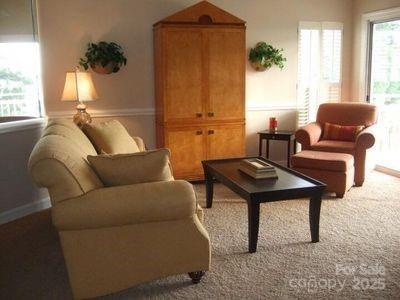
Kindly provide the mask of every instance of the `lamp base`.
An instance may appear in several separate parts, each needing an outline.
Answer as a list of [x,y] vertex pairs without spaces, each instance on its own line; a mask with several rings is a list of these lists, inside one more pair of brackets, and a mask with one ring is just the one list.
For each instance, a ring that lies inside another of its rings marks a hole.
[[90,114],[86,112],[86,105],[82,103],[81,103],[77,105],[77,112],[74,116],[73,118],[73,122],[79,127],[81,128],[86,124],[88,124],[92,122],[92,120]]

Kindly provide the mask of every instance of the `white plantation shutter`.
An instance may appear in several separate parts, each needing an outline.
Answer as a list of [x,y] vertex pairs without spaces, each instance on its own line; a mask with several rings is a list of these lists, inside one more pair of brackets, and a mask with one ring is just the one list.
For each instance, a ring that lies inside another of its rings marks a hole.
[[324,22],[301,22],[299,28],[298,78],[298,89],[297,93],[298,103],[298,126],[302,126],[315,120],[318,107],[321,103],[330,102],[338,102],[341,98],[341,70],[342,36],[342,24],[338,23]]

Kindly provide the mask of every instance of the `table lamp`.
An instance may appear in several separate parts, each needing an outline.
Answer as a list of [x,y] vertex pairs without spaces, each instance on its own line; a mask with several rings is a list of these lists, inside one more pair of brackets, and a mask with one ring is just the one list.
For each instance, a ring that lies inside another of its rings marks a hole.
[[91,73],[77,70],[66,73],[66,77],[64,89],[61,100],[64,101],[78,101],[77,112],[73,118],[74,123],[81,127],[85,124],[91,123],[91,119],[90,115],[86,111],[86,105],[82,102],[93,101],[98,99],[98,97],[92,80]]

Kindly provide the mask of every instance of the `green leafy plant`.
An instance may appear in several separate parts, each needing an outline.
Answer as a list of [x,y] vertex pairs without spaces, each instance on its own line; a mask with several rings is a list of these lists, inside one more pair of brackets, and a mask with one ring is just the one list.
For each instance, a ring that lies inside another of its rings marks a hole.
[[102,41],[97,44],[93,43],[88,43],[88,48],[85,54],[85,58],[80,59],[79,63],[86,71],[90,67],[95,70],[96,66],[100,65],[104,68],[110,66],[112,72],[118,72],[123,65],[126,65],[127,61],[126,57],[125,57],[121,46],[113,42],[106,42]]
[[278,49],[264,42],[258,42],[255,47],[250,49],[249,56],[249,60],[252,64],[253,67],[260,71],[266,70],[275,65],[282,69],[283,69],[284,65],[284,61],[285,63],[287,59],[282,56],[283,49]]

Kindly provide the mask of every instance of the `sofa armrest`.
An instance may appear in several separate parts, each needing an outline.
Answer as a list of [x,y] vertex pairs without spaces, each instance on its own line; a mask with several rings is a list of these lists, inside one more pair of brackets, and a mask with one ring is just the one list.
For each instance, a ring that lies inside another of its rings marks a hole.
[[133,139],[136,143],[140,151],[146,151],[145,143],[144,142],[142,138],[136,136],[132,136]]
[[368,149],[372,147],[375,143],[375,138],[377,129],[377,125],[375,124],[366,128],[359,133],[356,139],[356,148]]
[[321,125],[317,122],[314,122],[307,125],[301,127],[296,131],[295,136],[296,140],[302,145],[302,149],[304,150],[308,149],[313,145],[318,142],[320,138],[322,133],[322,129]]
[[192,217],[196,211],[196,200],[195,193],[191,184],[185,181],[177,180],[178,181],[155,182],[121,186],[96,189],[78,197],[62,201],[56,204],[52,209],[53,224],[60,230],[75,230],[99,228],[151,222],[158,222],[178,220]]

